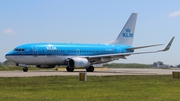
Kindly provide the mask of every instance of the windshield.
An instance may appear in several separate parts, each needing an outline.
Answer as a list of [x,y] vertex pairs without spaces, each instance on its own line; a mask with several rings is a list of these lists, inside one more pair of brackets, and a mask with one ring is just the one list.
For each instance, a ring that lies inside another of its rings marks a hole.
[[17,51],[22,52],[26,50],[22,48],[21,48],[16,48],[12,51]]

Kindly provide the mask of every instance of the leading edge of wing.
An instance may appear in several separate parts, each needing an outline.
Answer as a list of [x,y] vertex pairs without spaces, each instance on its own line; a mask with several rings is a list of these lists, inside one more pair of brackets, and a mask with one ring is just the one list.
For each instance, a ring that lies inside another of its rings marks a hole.
[[121,53],[113,54],[99,55],[93,56],[89,56],[86,58],[100,58],[109,57],[122,56],[127,56],[136,54],[140,54],[153,53],[161,52],[168,51],[170,48],[175,37],[173,37],[168,44],[164,49],[155,51],[141,52],[125,53]]

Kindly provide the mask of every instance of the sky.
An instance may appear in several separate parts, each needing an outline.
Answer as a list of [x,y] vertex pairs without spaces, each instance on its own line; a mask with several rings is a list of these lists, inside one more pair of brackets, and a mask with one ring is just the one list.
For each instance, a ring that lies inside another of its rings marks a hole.
[[131,14],[132,13],[138,13],[134,38],[133,42],[133,46],[140,46],[156,44],[165,44],[162,46],[138,50],[134,52],[149,51],[163,49],[173,36],[175,36],[175,39],[170,50],[166,52],[149,54],[135,55],[128,56],[125,60],[121,59],[114,62],[123,63],[136,63],[151,64],[157,61],[162,61],[166,64],[176,65],[180,64],[180,57],[178,54],[180,51],[179,43],[180,33],[180,0],[115,0],[0,0],[0,60],[1,62],[5,61],[5,54],[12,50],[17,46],[27,43],[43,42],[47,42],[86,43],[105,43],[110,41],[116,38]]

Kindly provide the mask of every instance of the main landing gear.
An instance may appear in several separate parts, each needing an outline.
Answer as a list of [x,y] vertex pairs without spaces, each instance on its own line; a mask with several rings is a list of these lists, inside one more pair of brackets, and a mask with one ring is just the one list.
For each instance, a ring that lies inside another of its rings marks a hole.
[[[88,66],[90,67],[85,70],[88,72],[93,72],[94,71],[94,67],[92,66]],[[73,72],[74,71],[74,67],[73,69],[68,66],[66,68],[67,72]]]
[[23,71],[26,72],[28,72],[28,67],[23,67]]
[[94,67],[92,66],[88,66],[90,67],[85,70],[88,72],[93,72],[94,71]]
[[67,65],[66,70],[69,72],[73,72],[75,70],[73,69],[68,66]]

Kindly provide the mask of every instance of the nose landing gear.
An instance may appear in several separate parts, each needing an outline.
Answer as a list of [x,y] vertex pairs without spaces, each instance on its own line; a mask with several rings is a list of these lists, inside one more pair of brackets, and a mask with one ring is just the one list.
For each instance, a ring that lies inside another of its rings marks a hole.
[[28,72],[28,67],[23,67],[23,71],[26,72]]

